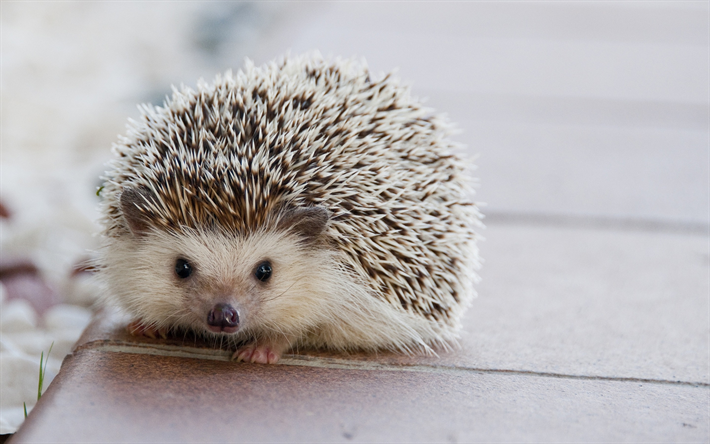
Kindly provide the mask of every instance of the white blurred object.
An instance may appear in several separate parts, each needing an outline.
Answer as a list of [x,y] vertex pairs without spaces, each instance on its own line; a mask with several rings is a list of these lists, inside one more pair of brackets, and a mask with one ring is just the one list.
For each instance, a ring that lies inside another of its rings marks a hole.
[[97,301],[97,297],[101,292],[101,287],[97,279],[91,273],[80,273],[68,279],[64,279],[59,290],[64,302],[68,304],[79,305],[83,307],[90,307]]
[[[1,388],[0,405],[0,434],[14,433],[24,419],[23,410],[23,403],[27,404],[28,412],[36,402],[39,371],[39,360],[21,353],[2,351],[0,355],[0,374],[2,374],[4,383]],[[4,382],[9,380],[13,383]]]
[[83,308],[77,306],[65,304],[60,304],[49,309],[45,314],[44,319],[46,328],[51,331],[72,330],[83,330],[88,324],[91,318],[91,312]]
[[24,300],[13,300],[2,304],[3,311],[0,315],[0,329],[3,333],[18,332],[25,332],[34,330],[37,325],[37,314],[29,303]]
[[23,403],[27,404],[28,413],[36,403],[39,378],[40,357],[43,353],[46,364],[46,372],[44,377],[43,390],[47,388],[58,373],[63,359],[69,352],[91,319],[91,311],[86,308],[64,304],[57,305],[49,309],[41,321],[30,304],[24,300],[6,300],[5,289],[0,282],[0,374],[2,378],[0,389],[0,434],[14,433],[24,421],[24,412]]

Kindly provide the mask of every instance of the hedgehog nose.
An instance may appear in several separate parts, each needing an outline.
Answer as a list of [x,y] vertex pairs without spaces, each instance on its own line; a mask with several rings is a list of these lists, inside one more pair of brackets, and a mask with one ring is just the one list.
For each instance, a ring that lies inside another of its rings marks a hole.
[[217,303],[210,311],[207,316],[207,322],[211,331],[220,332],[233,333],[237,331],[239,323],[239,315],[237,310],[229,304],[221,303]]

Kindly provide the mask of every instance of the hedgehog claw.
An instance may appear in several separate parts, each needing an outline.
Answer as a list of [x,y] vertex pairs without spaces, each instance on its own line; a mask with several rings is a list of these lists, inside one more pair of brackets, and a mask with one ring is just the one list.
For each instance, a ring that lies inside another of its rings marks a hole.
[[240,349],[234,352],[231,359],[240,362],[245,362],[263,364],[276,364],[279,360],[281,356],[281,352],[276,350],[274,347],[267,345],[261,345],[253,344]]

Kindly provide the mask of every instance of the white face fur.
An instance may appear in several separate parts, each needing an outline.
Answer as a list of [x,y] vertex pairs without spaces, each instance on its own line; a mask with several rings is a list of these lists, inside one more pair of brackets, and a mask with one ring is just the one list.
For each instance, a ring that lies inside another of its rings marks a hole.
[[[245,237],[205,231],[190,230],[178,235],[157,231],[151,231],[139,237],[130,234],[116,240],[106,255],[105,277],[114,293],[114,298],[124,309],[147,325],[158,327],[182,327],[209,334],[208,315],[216,304],[227,304],[238,310],[239,324],[235,339],[247,337],[296,337],[318,326],[323,320],[322,299],[332,277],[321,275],[338,273],[328,265],[333,263],[327,250],[310,248],[299,236],[285,231],[257,233]],[[187,262],[192,272],[181,278],[175,267],[179,260]],[[271,272],[267,279],[258,272],[259,265],[270,264]]]

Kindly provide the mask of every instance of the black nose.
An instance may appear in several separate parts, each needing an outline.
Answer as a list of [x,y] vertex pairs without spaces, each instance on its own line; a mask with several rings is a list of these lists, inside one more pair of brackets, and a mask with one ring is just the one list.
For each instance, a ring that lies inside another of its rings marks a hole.
[[218,303],[208,312],[207,321],[208,325],[218,327],[223,330],[234,330],[239,324],[239,318],[238,311],[229,304]]

